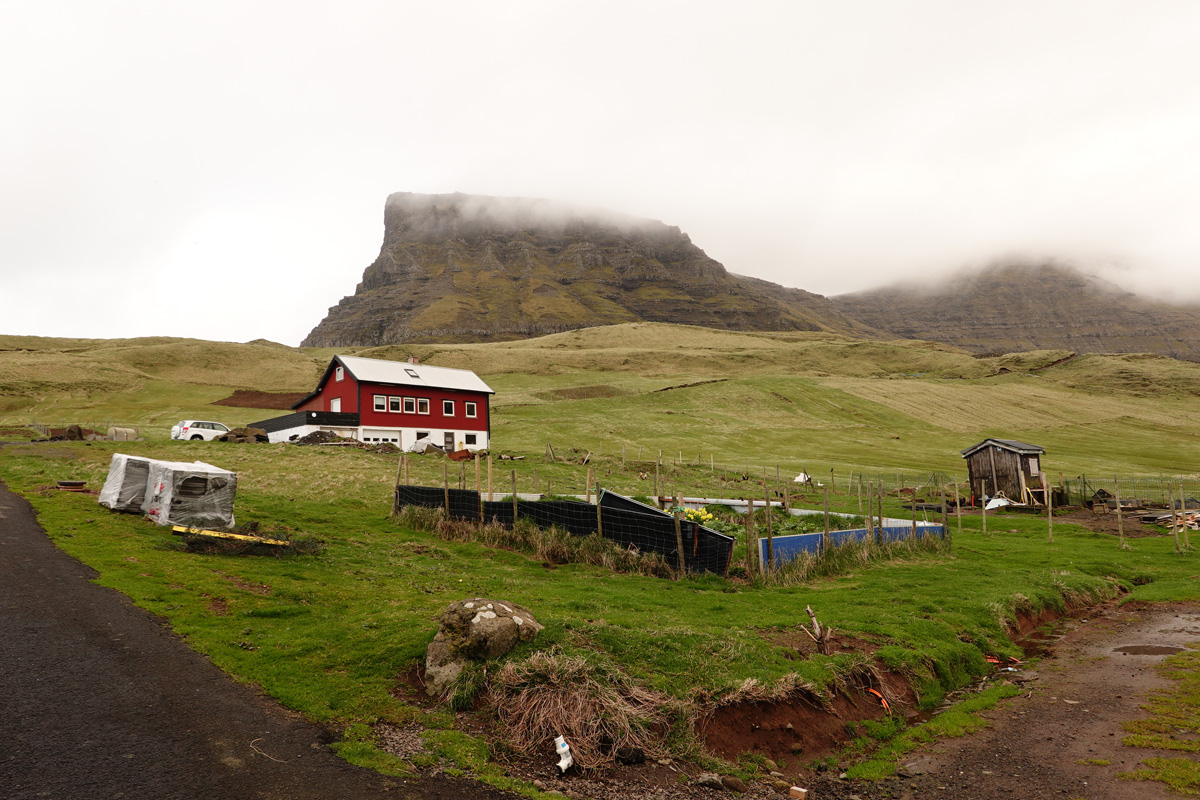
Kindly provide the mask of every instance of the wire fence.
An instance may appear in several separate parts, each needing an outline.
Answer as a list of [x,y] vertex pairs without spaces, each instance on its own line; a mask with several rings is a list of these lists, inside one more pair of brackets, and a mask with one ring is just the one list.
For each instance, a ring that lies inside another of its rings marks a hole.
[[1200,502],[1196,498],[1196,482],[1179,476],[1114,476],[1110,478],[1102,478],[1080,475],[1075,478],[1062,480],[1060,490],[1056,492],[1055,504],[1064,501],[1066,505],[1093,506],[1099,502],[1114,507],[1119,497],[1122,506],[1180,508],[1182,499],[1188,508],[1199,508]]
[[733,553],[734,539],[689,520],[683,520],[626,497],[601,489],[595,504],[576,500],[522,500],[519,495],[512,494],[488,501],[483,494],[473,490],[402,485],[395,487],[394,511],[409,505],[443,509],[449,518],[512,527],[518,519],[527,519],[540,528],[556,527],[576,536],[599,535],[624,548],[634,548],[639,551],[660,553],[673,564],[679,564],[681,571],[727,575]]
[[547,440],[545,452],[546,461],[554,463],[586,463],[594,458],[620,464],[623,469],[636,469],[651,475],[657,467],[661,475],[676,470],[696,470],[707,472],[711,480],[730,484],[748,481],[766,481],[774,484],[795,483],[797,477],[803,477],[802,485],[822,488],[828,486],[831,491],[844,491],[861,484],[872,483],[886,492],[895,492],[902,488],[950,485],[954,476],[935,470],[887,470],[880,468],[852,469],[818,466],[792,460],[769,460],[754,464],[718,461],[713,453],[691,453],[679,449],[669,450],[624,444],[606,451],[602,440],[596,450],[575,447],[556,448]]
[[[718,461],[714,455],[623,444],[607,449],[602,441],[595,452],[577,447],[557,448],[546,442],[546,461],[562,464],[604,460],[627,470],[640,470],[652,484],[653,497],[677,495],[681,484],[729,486],[735,493],[744,484],[769,487],[775,497],[819,495],[827,488],[830,494],[856,496],[873,486],[876,491],[909,499],[924,495],[936,499],[956,484],[966,503],[980,504],[980,498],[971,498],[965,465],[962,474],[952,474],[937,470],[892,470],[875,467],[840,468],[785,461],[750,464]],[[1057,482],[1047,476],[1053,490],[1055,506],[1090,506],[1097,500],[1109,502],[1119,494],[1122,504],[1167,507],[1173,502],[1178,506],[1180,496],[1195,501],[1200,495],[1200,482],[1195,475],[1121,475],[1104,477],[1080,475],[1070,478],[1060,475]]]

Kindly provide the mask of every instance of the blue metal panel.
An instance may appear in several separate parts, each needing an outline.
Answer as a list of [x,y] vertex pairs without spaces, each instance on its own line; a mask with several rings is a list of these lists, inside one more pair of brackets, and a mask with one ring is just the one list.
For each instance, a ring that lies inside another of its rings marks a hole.
[[[775,563],[780,565],[795,559],[800,553],[805,552],[815,555],[821,555],[824,533],[809,533],[773,537],[772,546]],[[830,532],[831,545],[835,547],[851,542],[867,540],[870,534],[869,529],[862,528]],[[881,541],[886,542],[903,541],[912,535],[912,524],[904,526],[885,527],[877,530]],[[918,537],[935,536],[944,538],[945,532],[942,526],[922,524],[917,527]],[[760,562],[765,563],[767,559],[766,546],[768,541],[764,538],[758,538]]]

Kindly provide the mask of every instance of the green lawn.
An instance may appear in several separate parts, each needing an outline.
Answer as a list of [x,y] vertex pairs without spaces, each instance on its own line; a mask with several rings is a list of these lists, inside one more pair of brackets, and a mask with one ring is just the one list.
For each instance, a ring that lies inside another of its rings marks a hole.
[[[770,686],[798,678],[826,688],[859,661],[852,655],[799,659],[771,639],[805,621],[809,603],[826,625],[879,644],[878,662],[912,677],[925,707],[986,670],[985,654],[1017,654],[1004,628],[1018,611],[1086,603],[1122,592],[1148,601],[1200,597],[1198,554],[1176,555],[1169,537],[1139,538],[1123,551],[1112,537],[1059,523],[1049,544],[1043,517],[992,515],[984,536],[977,516],[967,517],[952,547],[866,562],[847,572],[793,586],[711,577],[671,581],[570,564],[551,569],[523,555],[402,528],[388,516],[398,457],[336,448],[171,442],[166,433],[176,419],[195,416],[239,424],[281,412],[209,406],[235,389],[307,391],[332,351],[172,340],[99,342],[0,337],[0,428],[28,423],[112,421],[143,426],[147,442],[37,443],[0,447],[0,479],[31,499],[55,544],[98,570],[99,579],[165,619],[218,666],[310,716],[347,732],[342,752],[359,762],[402,769],[370,748],[368,726],[380,721],[416,723],[442,733],[432,738],[475,764],[479,748],[451,732],[454,716],[420,712],[392,694],[400,675],[421,660],[442,609],[455,600],[479,594],[511,600],[531,608],[547,628],[538,642],[513,654],[515,660],[552,646],[593,660],[685,705],[711,702],[751,679]],[[493,484],[504,492],[515,471],[519,489],[582,494],[590,466],[601,485],[629,494],[650,494],[659,450],[663,485],[670,493],[759,497],[802,469],[823,480],[833,472],[832,510],[859,514],[856,475],[915,486],[937,473],[964,480],[960,449],[991,435],[1043,444],[1049,475],[1196,476],[1200,469],[1196,402],[1200,366],[1166,359],[1089,355],[1054,366],[1063,353],[1038,353],[983,359],[930,343],[857,341],[821,334],[749,334],[638,324],[490,345],[428,345],[358,351],[363,355],[418,355],[427,363],[476,369],[497,391],[493,417],[494,451],[526,456],[493,464]],[[113,451],[212,463],[238,472],[237,520],[319,537],[327,547],[318,556],[275,558],[200,555],[180,550],[171,534],[138,517],[109,513],[90,497],[43,488],[66,478],[101,485]],[[451,466],[431,457],[411,459],[412,482],[441,486],[445,474],[474,488],[475,465]],[[822,496],[811,490],[801,501],[818,508]],[[905,514],[892,494],[885,513]],[[560,460],[544,458],[549,440]]]

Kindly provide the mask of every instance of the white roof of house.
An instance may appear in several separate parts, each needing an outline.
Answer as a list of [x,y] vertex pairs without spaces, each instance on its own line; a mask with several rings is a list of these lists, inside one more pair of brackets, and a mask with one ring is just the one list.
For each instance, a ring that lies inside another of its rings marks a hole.
[[481,392],[494,394],[493,390],[472,371],[404,362],[338,355],[336,359],[343,364],[356,380],[364,382]]

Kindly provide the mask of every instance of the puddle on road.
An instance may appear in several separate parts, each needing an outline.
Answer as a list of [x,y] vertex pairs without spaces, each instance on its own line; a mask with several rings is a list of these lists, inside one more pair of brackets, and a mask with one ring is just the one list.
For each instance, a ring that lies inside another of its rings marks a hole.
[[1167,645],[1127,645],[1121,647],[1113,648],[1113,651],[1123,653],[1129,655],[1170,655],[1184,651],[1187,648]]

